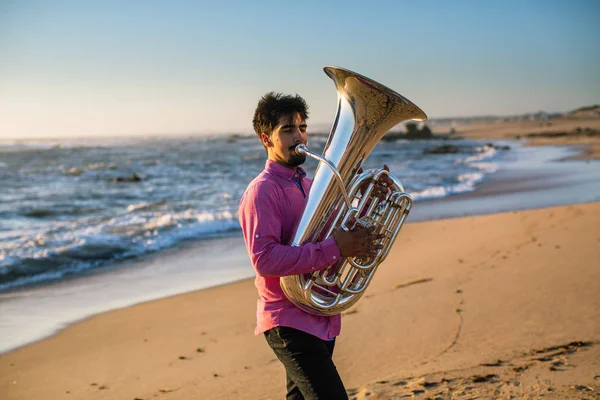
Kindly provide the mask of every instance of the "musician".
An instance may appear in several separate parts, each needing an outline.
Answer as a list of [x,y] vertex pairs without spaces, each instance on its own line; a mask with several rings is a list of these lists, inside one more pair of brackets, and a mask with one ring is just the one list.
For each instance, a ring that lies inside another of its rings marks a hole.
[[[239,218],[246,246],[256,274],[255,284],[259,294],[255,334],[264,334],[267,342],[286,369],[287,399],[348,399],[346,391],[332,359],[335,341],[341,330],[341,316],[318,316],[310,314],[293,305],[285,296],[280,286],[280,277],[319,271],[335,263],[340,257],[369,256],[374,254],[381,246],[375,242],[383,236],[374,234],[371,228],[358,228],[349,232],[339,229],[335,230],[329,238],[317,243],[309,243],[299,246],[290,246],[296,228],[301,218],[312,182],[300,165],[304,164],[306,156],[296,154],[294,147],[300,143],[307,144],[308,140],[307,129],[308,107],[304,99],[297,95],[293,96],[270,92],[262,97],[255,111],[253,122],[254,130],[264,146],[267,154],[265,169],[250,183],[241,200],[239,212]],[[377,188],[383,197],[388,189],[382,183]]]

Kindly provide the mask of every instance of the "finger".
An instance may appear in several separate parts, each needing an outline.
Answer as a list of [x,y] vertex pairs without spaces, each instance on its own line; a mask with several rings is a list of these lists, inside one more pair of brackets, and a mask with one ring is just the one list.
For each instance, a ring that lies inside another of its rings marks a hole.
[[356,221],[356,220],[354,216],[350,216],[346,221],[344,225],[351,231],[353,231],[355,227]]
[[365,227],[365,232],[366,236],[369,236],[374,232],[375,226],[370,226],[366,228]]
[[372,241],[370,242],[373,243],[379,243],[382,238],[383,240],[384,236],[384,235],[377,234],[373,234],[369,236],[368,240]]
[[383,188],[386,188],[390,186],[393,182],[389,176],[387,175],[384,175],[380,176],[375,185],[375,186]]
[[370,249],[377,249],[382,247],[382,244],[377,241],[369,239],[365,241],[365,247],[369,248]]
[[379,249],[383,247],[383,245],[377,241],[371,240],[370,242],[369,240],[367,247],[371,250],[375,250]]
[[359,231],[356,231],[357,235],[356,238],[357,242],[361,244],[369,242],[370,234],[372,234],[365,229],[363,229]]
[[379,243],[375,242],[371,242],[368,247],[368,250],[371,251],[378,251],[382,249],[383,247],[383,245]]
[[378,185],[386,190],[391,187],[394,183],[392,179],[388,176],[382,176],[378,182]]
[[355,246],[356,251],[361,252],[366,252],[377,251],[383,248],[383,245],[381,244],[369,241],[357,246]]
[[376,188],[373,193],[375,197],[376,197],[380,200],[384,200],[387,195],[387,188]]
[[374,244],[370,237],[362,237],[356,244],[355,248],[360,251],[367,251],[377,244]]
[[361,251],[359,256],[357,253],[357,255],[358,257],[373,258],[377,256],[380,251],[379,249],[367,249],[369,250]]
[[370,253],[366,253],[356,257],[363,259],[363,263],[368,262],[372,262],[372,260],[374,257],[374,255]]
[[[391,185],[393,182],[394,181],[390,178],[389,174],[384,174],[380,177],[380,181],[382,181],[386,183],[387,185]],[[390,172],[389,167],[385,164],[384,163],[383,169],[389,173]]]
[[373,257],[374,254],[369,251],[365,250],[366,251],[357,252],[355,256],[356,257],[365,258],[369,258]]
[[354,233],[355,233],[359,236],[365,229],[362,225],[358,224],[353,224],[352,227],[353,228],[349,230]]

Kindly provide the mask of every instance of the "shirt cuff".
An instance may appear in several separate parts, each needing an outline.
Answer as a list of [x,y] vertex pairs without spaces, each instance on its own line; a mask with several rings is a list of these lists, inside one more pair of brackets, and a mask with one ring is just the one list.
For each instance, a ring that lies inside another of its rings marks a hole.
[[321,248],[324,255],[329,265],[336,263],[341,257],[340,251],[336,242],[332,236],[321,242]]

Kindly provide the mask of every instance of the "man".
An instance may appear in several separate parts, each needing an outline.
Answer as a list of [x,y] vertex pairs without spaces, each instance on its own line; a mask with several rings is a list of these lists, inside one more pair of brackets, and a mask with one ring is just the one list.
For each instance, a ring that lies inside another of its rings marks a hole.
[[[335,230],[330,237],[321,242],[294,246],[290,245],[306,204],[306,198],[312,182],[301,167],[307,156],[295,153],[295,145],[308,143],[307,132],[308,107],[302,97],[270,92],[260,99],[254,115],[253,126],[267,153],[266,167],[249,185],[240,202],[239,218],[248,252],[256,274],[255,284],[258,290],[257,323],[255,334],[263,333],[268,343],[286,369],[287,389],[287,399],[324,399],[331,400],[348,398],[342,381],[332,360],[335,338],[339,335],[341,327],[341,315],[326,317],[309,314],[293,305],[285,296],[280,286],[280,277],[318,271],[332,265],[341,257],[368,256],[374,254],[381,246],[376,242],[383,236],[374,234],[371,228],[357,228],[350,232],[339,229]],[[378,189],[387,191],[383,184]]]

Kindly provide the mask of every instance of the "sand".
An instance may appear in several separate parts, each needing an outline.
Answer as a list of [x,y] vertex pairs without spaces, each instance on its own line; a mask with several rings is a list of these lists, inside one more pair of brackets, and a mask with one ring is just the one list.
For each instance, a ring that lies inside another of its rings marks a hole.
[[[407,394],[425,398],[501,398],[583,398],[594,398],[600,391],[600,202],[580,205],[408,224],[362,300],[345,315],[334,359],[353,399],[392,399]],[[262,337],[253,335],[256,293],[251,279],[229,285],[180,295],[98,315],[71,326],[55,336],[0,356],[0,393],[3,399],[273,399],[284,397],[284,373]]]
[[[361,301],[345,314],[334,357],[351,399],[427,398],[432,399],[600,399],[600,202],[407,224]],[[54,336],[0,355],[0,399],[54,399],[284,399],[284,370],[261,336],[254,336],[256,292],[251,279],[227,285],[174,296],[97,315],[70,326]],[[507,138],[517,132],[515,127],[486,126],[469,131],[458,129],[460,135],[482,138]],[[186,255],[203,263],[203,253],[188,250]],[[520,135],[539,132],[537,127],[521,127]],[[564,144],[569,138],[555,138],[550,144]]]

